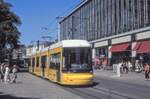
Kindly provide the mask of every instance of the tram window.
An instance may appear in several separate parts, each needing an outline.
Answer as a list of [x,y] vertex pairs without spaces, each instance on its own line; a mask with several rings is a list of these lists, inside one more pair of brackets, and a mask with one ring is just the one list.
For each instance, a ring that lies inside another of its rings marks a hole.
[[50,68],[53,69],[58,69],[60,66],[60,53],[56,53],[58,54],[52,54],[50,58]]
[[36,57],[36,67],[39,67],[39,57]]
[[47,60],[47,56],[42,56],[41,59],[41,65],[44,69],[46,66]]
[[86,48],[65,48],[63,52],[63,64],[62,69],[64,72],[67,71],[72,71],[76,72],[83,71],[90,71],[92,69],[91,62],[91,49],[89,48],[90,49]]
[[36,66],[35,65],[35,58],[32,58],[32,67]]

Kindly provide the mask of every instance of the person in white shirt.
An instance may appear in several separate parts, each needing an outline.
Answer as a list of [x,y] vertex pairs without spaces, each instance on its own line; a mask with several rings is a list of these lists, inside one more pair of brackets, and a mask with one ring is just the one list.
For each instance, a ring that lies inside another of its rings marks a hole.
[[6,82],[10,82],[10,68],[8,63],[7,65],[6,63],[5,68],[4,81],[4,82],[8,83]]
[[120,70],[122,66],[122,62],[118,63],[117,68],[117,70],[116,74],[117,72],[117,77],[118,77],[122,76],[120,75],[121,71]]

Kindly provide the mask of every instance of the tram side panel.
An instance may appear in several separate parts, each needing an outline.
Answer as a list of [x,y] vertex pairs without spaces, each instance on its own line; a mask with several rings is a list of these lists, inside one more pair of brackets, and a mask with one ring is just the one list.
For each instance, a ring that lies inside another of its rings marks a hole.
[[49,56],[49,50],[47,50],[46,53],[46,57],[45,61],[46,59],[45,64],[46,64],[45,73],[45,78],[48,79],[49,79],[50,75],[49,77],[49,58],[50,54]]
[[89,85],[93,84],[93,74],[91,73],[62,73],[62,78],[60,83],[64,85]]
[[60,67],[61,63],[60,60],[61,62],[61,56],[62,48],[53,48],[55,49],[51,49],[50,56],[50,80],[54,82],[60,82],[61,78],[61,65]]
[[38,75],[38,64],[39,66],[38,61],[38,55],[35,55],[35,63],[34,70],[34,74]]
[[38,76],[40,76],[40,67],[39,62],[40,58],[38,53],[37,55],[34,56],[34,63],[33,61],[34,65],[34,72],[33,73]]

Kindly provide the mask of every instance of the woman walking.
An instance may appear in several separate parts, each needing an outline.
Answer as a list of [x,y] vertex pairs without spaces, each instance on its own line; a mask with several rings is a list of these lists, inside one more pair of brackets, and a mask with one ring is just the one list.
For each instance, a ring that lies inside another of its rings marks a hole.
[[150,67],[148,63],[145,63],[144,69],[145,73],[145,80],[149,80],[149,77]]
[[18,70],[18,66],[17,65],[13,65],[12,72],[12,78],[11,82],[14,83],[16,83],[17,75]]

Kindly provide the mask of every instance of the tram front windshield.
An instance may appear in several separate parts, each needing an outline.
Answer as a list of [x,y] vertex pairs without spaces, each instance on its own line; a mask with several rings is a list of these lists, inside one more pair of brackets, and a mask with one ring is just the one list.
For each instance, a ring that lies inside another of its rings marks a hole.
[[91,49],[89,48],[64,48],[63,53],[63,66],[62,70],[64,71],[75,72],[87,72],[92,71],[91,60]]

